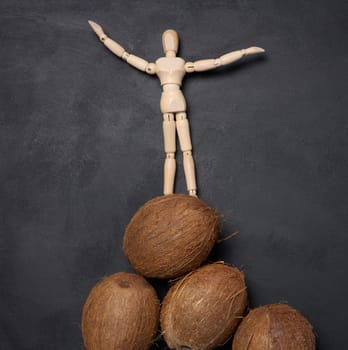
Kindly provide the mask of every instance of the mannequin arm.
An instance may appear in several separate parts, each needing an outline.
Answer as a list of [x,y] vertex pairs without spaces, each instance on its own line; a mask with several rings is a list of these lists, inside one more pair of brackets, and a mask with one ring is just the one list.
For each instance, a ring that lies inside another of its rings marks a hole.
[[155,65],[137,56],[128,53],[123,47],[113,40],[106,35],[100,25],[94,22],[89,20],[88,22],[103,44],[113,53],[117,56],[121,58],[125,61],[130,65],[136,68],[149,74],[155,74]]
[[217,67],[229,64],[241,59],[242,57],[255,54],[262,53],[266,50],[258,47],[251,47],[249,48],[231,52],[224,55],[216,59],[206,59],[193,62],[186,62],[185,67],[186,72],[196,72],[205,71],[217,68]]

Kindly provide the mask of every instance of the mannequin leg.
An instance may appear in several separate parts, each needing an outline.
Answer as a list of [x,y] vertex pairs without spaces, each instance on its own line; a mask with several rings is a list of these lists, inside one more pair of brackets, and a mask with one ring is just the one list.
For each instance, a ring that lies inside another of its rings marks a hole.
[[186,181],[188,193],[191,195],[196,196],[197,190],[195,174],[195,169],[194,162],[192,154],[192,147],[189,127],[189,123],[185,112],[176,113],[176,126],[179,138],[180,146],[183,153],[183,162]]
[[176,151],[176,126],[173,113],[164,113],[163,116],[163,127],[164,143],[164,147],[166,155],[164,166],[164,182],[163,191],[164,195],[172,194],[174,191],[174,186],[176,167],[175,153]]

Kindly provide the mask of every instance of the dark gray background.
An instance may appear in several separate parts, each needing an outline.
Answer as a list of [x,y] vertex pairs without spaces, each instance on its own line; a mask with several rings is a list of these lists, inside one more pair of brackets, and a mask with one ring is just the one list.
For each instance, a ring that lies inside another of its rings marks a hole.
[[[102,277],[118,271],[132,271],[121,249],[124,227],[138,207],[151,198],[161,194],[163,154],[161,122],[159,107],[160,88],[158,80],[128,66],[105,49],[86,23],[90,18],[103,25],[108,34],[132,52],[152,61],[162,54],[160,33],[167,28],[177,29],[182,40],[181,55],[188,60],[217,57],[229,51],[254,45],[267,49],[265,58],[252,58],[217,71],[189,75],[183,87],[188,103],[200,196],[224,215],[224,236],[238,228],[240,235],[218,245],[210,256],[210,261],[223,260],[242,269],[246,275],[252,307],[274,302],[285,301],[297,308],[311,321],[318,336],[318,349],[344,349],[346,342],[347,281],[348,167],[347,155],[348,127],[346,117],[347,9],[343,0],[295,1],[128,1],[26,1],[2,0],[0,6],[0,97],[1,101],[0,130],[0,215],[0,346],[2,350],[81,349],[80,318],[82,306],[92,286]],[[185,192],[181,155],[178,154],[177,192]],[[167,284],[152,281],[163,297]]]

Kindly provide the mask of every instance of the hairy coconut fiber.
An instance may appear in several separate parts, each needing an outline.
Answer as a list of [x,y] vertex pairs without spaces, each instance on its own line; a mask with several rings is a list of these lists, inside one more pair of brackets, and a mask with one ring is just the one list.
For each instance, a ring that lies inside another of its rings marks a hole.
[[200,268],[180,280],[170,289],[163,302],[160,319],[163,336],[168,345],[172,349],[180,350],[184,349],[191,350],[209,350],[225,343],[235,331],[243,316],[247,303],[247,292],[243,273],[236,268],[230,267],[222,263],[214,263]]
[[311,350],[315,350],[315,336],[311,325],[304,316],[303,316],[296,310],[285,304],[270,304],[252,310],[240,325],[235,335],[232,350]]
[[85,346],[87,350],[146,350],[150,348],[157,332],[159,320],[159,312],[160,304],[155,291],[151,285],[142,277],[134,274],[121,272],[112,275],[104,279],[95,286],[91,291],[83,308],[82,321],[82,333]]
[[125,254],[134,268],[141,274],[148,277],[161,278],[171,278],[180,276],[200,266],[203,261],[207,258],[217,238],[219,229],[218,214],[212,210],[201,200],[195,197],[183,194],[175,194],[157,197],[144,204],[135,214],[126,228],[123,247]]

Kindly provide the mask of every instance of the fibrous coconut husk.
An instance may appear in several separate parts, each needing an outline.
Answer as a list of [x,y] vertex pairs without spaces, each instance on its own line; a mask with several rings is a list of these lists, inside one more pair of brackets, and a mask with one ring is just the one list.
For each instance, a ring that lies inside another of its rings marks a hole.
[[129,223],[125,232],[123,248],[125,253],[133,267],[141,274],[148,277],[161,278],[173,278],[184,274],[200,266],[209,254],[218,236],[219,227],[218,214],[209,208],[207,204],[200,199],[192,196],[181,194],[174,194],[157,197],[149,201],[138,210]]
[[143,277],[128,273],[121,272],[112,275],[104,279],[95,286],[91,291],[83,308],[82,321],[82,333],[85,346],[87,350],[146,350],[150,348],[155,338],[158,327],[159,319],[159,312],[160,304],[154,289]]
[[237,269],[221,263],[215,263],[201,267],[177,282],[169,291],[163,302],[160,319],[163,337],[171,349],[204,350],[211,350],[226,342],[235,330],[242,318],[247,304],[247,292],[243,273]]
[[315,337],[312,326],[306,318],[293,308],[285,304],[270,304],[252,310],[245,318],[240,325],[234,337],[232,349],[237,350],[315,350]]

